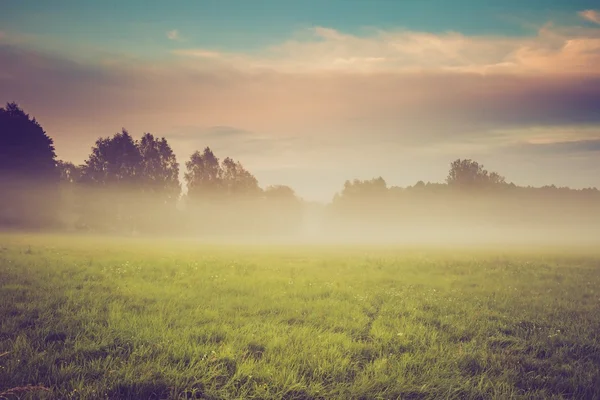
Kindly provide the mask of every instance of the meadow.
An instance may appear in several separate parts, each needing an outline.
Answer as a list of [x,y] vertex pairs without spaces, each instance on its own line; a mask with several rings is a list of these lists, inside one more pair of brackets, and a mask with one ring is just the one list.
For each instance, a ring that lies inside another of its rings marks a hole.
[[9,234],[0,235],[0,398],[63,399],[463,399],[600,399],[600,252],[591,248],[497,247],[461,248],[416,246],[232,245],[176,240]]

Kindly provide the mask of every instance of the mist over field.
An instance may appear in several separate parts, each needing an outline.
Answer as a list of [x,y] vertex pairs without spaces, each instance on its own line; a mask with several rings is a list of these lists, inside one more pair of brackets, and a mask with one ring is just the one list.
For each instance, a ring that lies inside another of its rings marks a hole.
[[254,175],[239,162],[229,157],[221,159],[208,147],[194,153],[185,164],[182,181],[179,163],[167,140],[147,133],[137,140],[126,130],[96,141],[88,158],[80,165],[56,160],[52,140],[37,121],[13,102],[0,110],[2,126],[2,172],[0,177],[3,189],[0,217],[1,226],[6,230],[73,232],[98,235],[184,237],[223,242],[353,243],[444,244],[591,244],[597,240],[600,220],[600,192],[595,188],[579,190],[556,186],[524,187],[507,182],[503,176],[470,159],[457,159],[451,163],[444,183],[418,183],[407,187],[389,186],[382,177],[363,180],[347,180],[329,202],[306,202],[287,185],[272,185],[262,188]]
[[0,227],[8,230],[74,232],[85,234],[131,236],[193,237],[207,241],[315,243],[482,244],[592,244],[600,237],[600,193],[596,188],[576,189],[555,186],[525,187],[509,183],[500,173],[487,171],[482,164],[470,159],[457,159],[449,164],[445,183],[418,182],[408,187],[390,186],[383,177],[347,180],[329,202],[305,201],[289,185],[260,186],[256,177],[239,162],[229,157],[220,158],[208,147],[194,153],[181,169],[176,157],[167,140],[147,133],[137,140],[127,130],[96,140],[87,159],[80,165],[57,160],[52,140],[35,119],[13,102],[0,111],[2,134],[0,181],[3,189],[0,212]]
[[[227,158],[222,167],[214,157],[215,171],[212,176],[201,160],[199,170],[186,173],[187,188],[182,192],[177,171],[155,169],[148,173],[143,171],[154,160],[145,160],[126,168],[118,158],[127,154],[107,155],[98,172],[86,164],[78,167],[60,162],[53,182],[35,177],[3,174],[4,197],[1,217],[3,229],[10,231],[34,231],[40,229],[47,232],[144,237],[183,238],[224,243],[337,243],[450,245],[511,244],[516,245],[539,244],[595,244],[600,236],[600,192],[595,188],[580,190],[553,187],[521,187],[503,182],[492,183],[485,181],[487,172],[476,161],[456,160],[446,183],[419,183],[408,187],[388,186],[383,178],[347,181],[329,203],[304,201],[289,186],[279,185],[261,188],[255,178],[242,165]],[[188,163],[188,170],[198,167]],[[455,172],[458,178],[449,178]],[[169,182],[163,177],[170,174]]]

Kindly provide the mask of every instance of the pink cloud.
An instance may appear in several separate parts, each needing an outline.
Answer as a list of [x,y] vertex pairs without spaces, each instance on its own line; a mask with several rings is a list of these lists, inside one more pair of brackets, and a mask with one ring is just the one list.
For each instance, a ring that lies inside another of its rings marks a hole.
[[581,12],[579,14],[581,17],[589,21],[596,23],[596,24],[600,24],[600,12],[598,11],[589,9]]
[[313,36],[300,35],[296,38],[256,53],[233,53],[209,51],[205,49],[179,49],[174,53],[181,56],[218,58],[221,64],[240,69],[267,69],[282,72],[315,72],[330,71],[379,73],[384,72],[447,71],[489,73],[600,73],[600,29],[584,29],[577,27],[557,27],[549,24],[542,27],[534,37],[469,36],[458,33],[435,34],[424,32],[402,31],[379,31],[367,36],[350,35],[328,28],[318,27],[309,31]]

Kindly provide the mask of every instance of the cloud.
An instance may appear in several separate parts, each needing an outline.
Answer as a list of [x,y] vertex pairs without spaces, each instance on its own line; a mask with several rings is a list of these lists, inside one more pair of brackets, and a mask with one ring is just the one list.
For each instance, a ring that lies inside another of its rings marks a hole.
[[205,50],[199,49],[193,49],[189,50],[177,50],[173,53],[177,54],[198,57],[203,58],[214,59],[218,59],[222,57],[222,54],[218,52],[214,51]]
[[180,34],[178,30],[176,29],[165,32],[168,39],[173,40],[175,41],[180,40]]
[[455,72],[471,72],[483,74],[504,73],[600,73],[600,29],[587,29],[579,27],[565,27],[546,24],[540,28],[534,37],[469,36],[454,32],[439,34],[401,30],[375,31],[363,36],[347,34],[330,28],[317,27],[299,34],[295,38],[256,53],[231,53],[199,48],[174,50],[175,55],[217,60],[223,65],[244,69],[258,69],[297,73],[332,71],[357,72],[361,73],[442,71]]
[[515,145],[512,149],[512,151],[519,151],[528,154],[536,153],[541,154],[566,155],[579,155],[583,153],[593,153],[597,156],[600,151],[600,138],[595,139],[567,141],[544,143],[523,143],[519,145]]
[[199,65],[164,60],[153,64],[124,61],[105,64],[79,62],[36,51],[29,51],[9,46],[0,46],[0,74],[11,76],[11,80],[0,80],[1,101],[17,100],[50,120],[64,120],[67,115],[70,123],[56,128],[59,136],[76,126],[87,126],[91,120],[96,127],[106,126],[105,136],[122,126],[175,134],[181,125],[199,128],[227,125],[277,138],[314,137],[329,146],[357,146],[377,142],[397,146],[428,146],[475,139],[489,141],[491,131],[540,126],[600,124],[600,116],[595,105],[600,103],[600,76],[593,74],[581,75],[559,74],[524,75],[500,73],[484,75],[459,71],[391,72],[363,73],[322,71],[307,72],[255,71],[218,67],[210,62]]
[[597,24],[600,24],[600,12],[595,10],[587,9],[589,10],[582,11],[578,14],[586,20],[593,22]]

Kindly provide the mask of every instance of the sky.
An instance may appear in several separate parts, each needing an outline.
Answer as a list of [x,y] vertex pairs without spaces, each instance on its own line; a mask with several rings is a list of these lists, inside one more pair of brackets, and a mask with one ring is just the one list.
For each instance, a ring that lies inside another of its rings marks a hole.
[[136,138],[147,132],[169,139],[183,169],[190,154],[209,145],[219,158],[233,157],[249,169],[262,185],[287,184],[306,200],[329,201],[347,179],[384,177],[389,185],[409,186],[419,181],[443,182],[452,160],[470,157],[518,185],[587,187],[600,186],[600,10],[595,1],[573,0],[569,1],[373,0],[174,0],[170,2],[154,0],[54,0],[2,0],[0,6],[0,103],[15,101],[38,120],[55,141],[58,158],[81,164],[98,137],[110,136],[125,128]]

